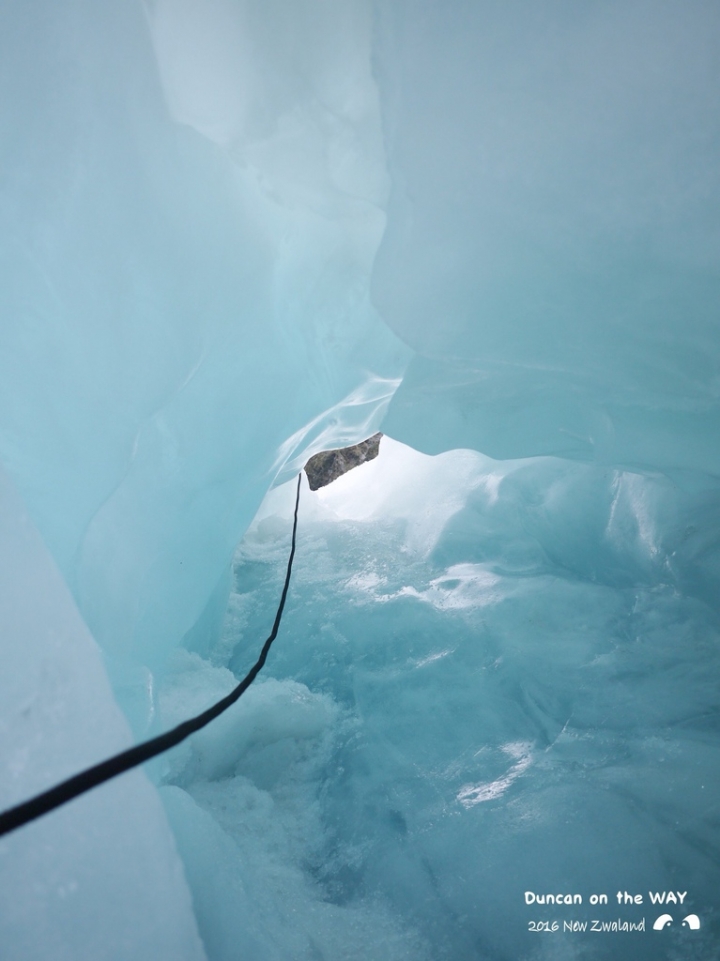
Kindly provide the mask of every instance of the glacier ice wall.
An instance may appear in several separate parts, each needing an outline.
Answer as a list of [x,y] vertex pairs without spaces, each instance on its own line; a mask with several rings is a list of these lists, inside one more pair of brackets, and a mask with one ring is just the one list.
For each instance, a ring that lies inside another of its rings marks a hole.
[[[405,451],[396,472],[363,474],[364,494],[312,503],[290,633],[267,682],[221,726],[153,768],[193,895],[193,911],[208,958],[304,958],[554,958],[552,944],[529,945],[519,936],[515,886],[543,881],[591,884],[595,878],[692,886],[700,909],[716,887],[712,794],[715,756],[718,527],[718,10],[709,0],[633,0],[579,8],[562,0],[534,4],[423,0],[147,0],[97,5],[89,0],[8,0],[0,15],[0,456],[102,652],[114,690],[137,736],[171,723],[228,688],[265,631],[288,536],[282,486],[269,496],[232,567],[232,552],[270,485],[285,480],[313,450],[352,442],[382,430],[436,459]],[[97,851],[72,852],[70,812],[66,834],[38,825],[67,860],[47,901],[36,954],[42,958],[58,924],[96,939],[119,924],[114,906],[135,905],[146,890],[125,862],[115,896],[59,901],[79,873],[95,871]],[[97,753],[125,738],[91,641],[86,634],[75,677],[79,697],[96,683]],[[147,812],[148,847],[162,871],[177,862],[149,785],[136,778],[128,809]],[[178,882],[162,916],[197,946],[185,888]],[[60,719],[58,767],[43,767],[43,783],[73,766],[76,724]],[[0,711],[11,745],[23,724],[9,698]],[[27,842],[28,885],[42,875],[40,843]],[[47,694],[62,705],[73,691],[54,673]],[[674,960],[693,949],[672,932],[665,953]],[[4,665],[17,664],[15,635],[3,634]],[[28,760],[17,795],[42,783]],[[162,957],[139,925],[132,944]],[[21,951],[28,918],[4,942]],[[106,824],[100,811],[84,824],[102,835]],[[709,959],[711,928],[695,945]],[[37,733],[49,725],[30,708]]]
[[[317,9],[300,5],[293,20],[279,7],[273,17],[286,27],[281,37],[261,11],[236,5],[55,2],[10,0],[0,11],[0,456],[99,645],[118,700],[139,737],[157,721],[155,689],[169,655],[187,634],[190,645],[206,645],[226,607],[231,554],[269,485],[305,446],[372,433],[411,353],[379,319],[369,300],[369,271],[384,225],[383,201],[388,191],[377,92],[370,73],[370,14],[361,2],[336,7],[318,47],[289,63],[287,48],[312,35]],[[104,956],[100,944],[146,893],[145,918],[160,902],[149,886],[166,887],[171,908],[155,911],[159,934],[127,924],[122,936],[136,956],[163,957],[163,926],[174,927],[192,957],[194,924],[186,888],[148,869],[144,887],[136,872],[119,868],[113,882],[59,903],[64,891],[97,869],[99,855],[86,847],[107,829],[107,817],[87,815],[88,840],[71,857],[75,814],[33,829],[26,881],[42,885],[41,839],[59,837],[47,904],[29,896],[17,931],[10,914],[0,953],[44,958],[58,930],[75,930],[94,958]],[[77,666],[77,686],[99,683],[92,756],[74,752],[75,726],[59,714],[57,767],[31,751],[11,802],[119,745],[103,718],[117,712],[90,641]],[[146,799],[147,854],[173,859],[161,808]],[[2,634],[8,685],[24,668],[15,655],[17,635]],[[232,114],[239,103],[230,70],[240,57],[244,74],[238,81],[255,112]],[[0,705],[9,740],[20,722],[11,700]],[[73,695],[51,677],[48,691],[62,703]],[[3,905],[12,904],[13,870],[3,875]],[[108,841],[121,847],[133,822],[129,820]],[[280,89],[261,90],[281,70]],[[220,115],[219,86],[229,90]],[[46,921],[33,933],[32,912]],[[108,852],[103,867],[116,870]]]
[[392,187],[387,226],[373,275],[373,295],[385,321],[418,352],[385,426],[390,434],[429,452],[468,446],[502,458],[543,454],[662,469],[690,468],[718,473],[720,414],[718,407],[718,271],[720,267],[718,136],[720,14],[715,4],[636,1],[585,6],[554,0],[533,5],[454,2],[452,9],[434,0],[389,0],[381,5],[378,58]]
[[[142,772],[134,772],[3,839],[0,845],[0,954],[9,961],[32,961],[50,956],[62,961],[90,958],[130,961],[138,957],[139,946],[159,961],[204,961],[205,953],[196,927],[181,862],[155,790]],[[0,806],[3,810],[131,744],[127,722],[113,700],[99,650],[83,622],[69,592],[10,481],[0,471],[0,630],[3,642],[3,669],[0,673]]]
[[[130,0],[101,7],[78,0],[6,6],[2,35],[3,85],[2,313],[2,453],[100,644],[116,661],[157,665],[197,620],[270,481],[278,444],[367,380],[401,374],[408,351],[384,327],[368,302],[368,274],[384,224],[382,202],[387,191],[376,90],[369,74],[369,17],[362,4],[346,4],[337,29],[326,34],[325,45],[351,69],[340,86],[322,49],[285,71],[282,88],[271,103],[255,102],[256,120],[223,105],[225,128],[218,119],[217,84],[250,91],[285,60],[285,45],[312,27],[312,6],[298,8],[298,24],[286,23],[288,36],[274,37],[271,22],[226,23],[241,10],[228,4],[155,4],[147,12]],[[244,76],[226,77],[223,56],[242,63]],[[254,68],[244,49],[231,46],[241,33],[255,50]]]

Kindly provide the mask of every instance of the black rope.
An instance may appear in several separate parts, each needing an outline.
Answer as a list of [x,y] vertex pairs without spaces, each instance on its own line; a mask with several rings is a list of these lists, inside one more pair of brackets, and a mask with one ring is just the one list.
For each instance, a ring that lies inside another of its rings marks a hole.
[[145,762],[179,744],[192,734],[203,728],[237,701],[253,682],[264,665],[270,648],[278,633],[288,591],[295,549],[301,478],[301,473],[298,478],[292,535],[292,542],[283,589],[271,633],[264,644],[258,660],[246,676],[229,694],[197,716],[186,721],[167,732],[124,751],[60,783],[54,787],[0,814],[0,837],[45,814],[105,782]]

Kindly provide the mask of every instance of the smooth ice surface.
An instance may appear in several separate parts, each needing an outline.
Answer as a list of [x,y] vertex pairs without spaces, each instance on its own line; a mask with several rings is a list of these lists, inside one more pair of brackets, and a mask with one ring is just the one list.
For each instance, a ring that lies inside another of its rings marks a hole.
[[384,429],[429,454],[453,447],[471,447],[498,458],[547,454],[648,468],[692,468],[720,473],[720,439],[718,303],[720,299],[720,121],[716,107],[720,93],[720,8],[707,0],[649,0],[579,5],[563,0],[443,3],[438,0],[389,0],[380,3],[377,73],[383,97],[388,163],[392,184],[387,226],[373,273],[374,300],[386,322],[417,352]]
[[[694,553],[677,549],[693,513],[719,501],[718,491],[687,494],[664,478],[569,463],[553,457],[501,463],[469,450],[429,457],[384,437],[379,456],[314,494],[303,484],[296,569],[286,617],[263,680],[220,724],[166,761],[167,801],[180,837],[225,832],[238,849],[224,860],[228,893],[203,908],[201,922],[222,930],[238,901],[253,919],[266,914],[281,957],[479,959],[651,959],[712,958],[717,936],[714,905],[718,883],[716,804],[720,758],[717,724],[720,633],[717,599],[693,579]],[[185,652],[158,699],[168,722],[230,689],[229,664],[238,675],[248,668],[272,618],[284,571],[294,495],[291,482],[269,494],[235,556],[233,590],[221,638],[205,660]],[[567,908],[527,908],[523,892],[580,892],[584,900],[577,918],[638,920],[653,908],[618,909],[615,892],[657,890],[686,890],[688,908],[705,918],[699,935],[676,929],[660,944],[653,934],[552,940],[527,932],[527,920],[569,918]],[[207,891],[214,871],[192,854],[194,892]],[[399,954],[392,954],[375,912],[393,917]],[[336,930],[359,930],[363,945],[332,946]],[[588,896],[608,892],[609,906],[590,908]],[[312,920],[317,955],[308,940],[308,916]],[[266,944],[254,957],[275,957]],[[220,946],[210,957],[232,957]],[[280,919],[266,912],[282,903]]]
[[[0,955],[8,961],[77,961],[82,958],[121,961],[151,958],[161,961],[203,961],[205,954],[198,933],[182,865],[156,792],[141,772],[133,772],[0,840]],[[0,471],[0,631],[3,641],[3,668],[0,674],[0,808],[14,805],[131,743],[129,728],[112,696],[99,651],[82,620],[61,577],[6,475]]]
[[[119,681],[139,663],[155,670],[199,618],[278,467],[274,465],[280,443],[330,408],[330,422],[317,427],[342,445],[348,431],[340,401],[376,381],[396,383],[410,353],[379,319],[369,301],[369,272],[386,221],[382,205],[387,192],[378,98],[370,69],[371,14],[361,2],[342,3],[320,36],[318,51],[307,48],[298,62],[287,57],[287,47],[314,33],[313,3],[282,13],[282,35],[262,13],[220,2],[94,4],[85,0],[33,0],[5,5],[0,41],[2,117],[0,211],[0,452]],[[217,85],[235,83],[233,64],[251,79],[228,92],[252,98],[253,118],[217,95]],[[260,93],[284,62],[278,90]]]

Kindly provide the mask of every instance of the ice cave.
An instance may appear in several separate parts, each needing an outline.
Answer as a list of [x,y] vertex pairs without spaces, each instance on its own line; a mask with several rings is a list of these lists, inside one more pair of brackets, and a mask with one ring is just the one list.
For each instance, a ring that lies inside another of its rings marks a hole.
[[[280,630],[258,679],[226,712],[180,745],[0,837],[0,960],[5,961],[720,961],[720,6],[713,0],[503,0],[0,0],[0,813],[101,761],[170,729],[225,697],[252,666],[273,622],[288,561],[297,477],[301,483],[294,565]],[[303,468],[314,454],[351,447],[381,432],[378,454],[312,491]]]

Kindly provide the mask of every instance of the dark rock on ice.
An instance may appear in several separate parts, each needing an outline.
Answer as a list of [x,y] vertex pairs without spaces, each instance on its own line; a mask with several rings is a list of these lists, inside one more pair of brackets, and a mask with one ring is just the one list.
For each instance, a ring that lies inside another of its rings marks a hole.
[[305,470],[311,490],[316,490],[329,484],[350,470],[378,456],[380,440],[383,434],[379,431],[367,439],[355,445],[344,448],[319,452],[311,457],[305,466]]

